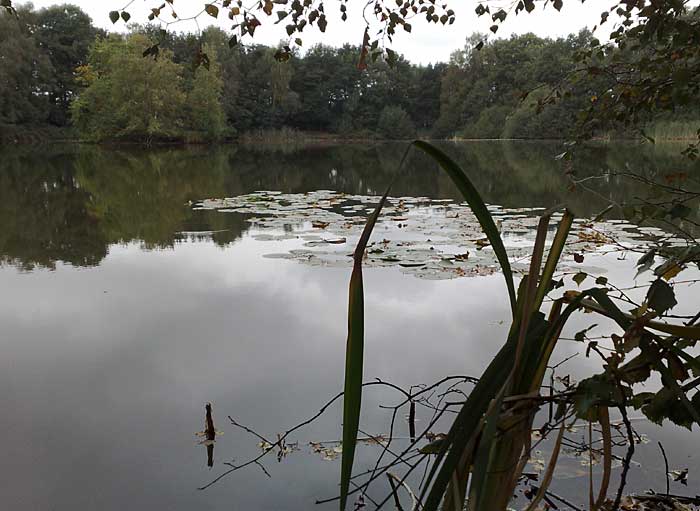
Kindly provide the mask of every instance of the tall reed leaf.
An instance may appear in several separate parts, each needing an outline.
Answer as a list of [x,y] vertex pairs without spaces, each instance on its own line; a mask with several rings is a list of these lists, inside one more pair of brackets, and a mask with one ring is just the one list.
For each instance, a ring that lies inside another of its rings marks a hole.
[[515,311],[516,295],[512,271],[509,263],[508,256],[495,223],[479,193],[465,174],[459,165],[443,152],[427,142],[418,140],[413,142],[413,145],[433,158],[450,177],[457,187],[477,218],[489,241],[501,266],[508,290],[513,315],[515,318]]
[[540,307],[548,290],[558,263],[560,259],[574,219],[573,215],[568,209],[565,210],[550,248],[548,256],[541,278],[534,305],[532,310],[539,310]]
[[364,228],[354,253],[354,262],[349,291],[348,330],[346,349],[346,359],[344,393],[342,449],[341,478],[340,509],[344,511],[346,505],[352,471],[360,417],[362,390],[364,339],[364,301],[362,267],[362,261],[370,236],[389,193],[388,188]]
[[[503,394],[503,385],[513,370],[519,331],[513,328],[506,343],[488,367],[456,418],[427,478],[420,501],[429,487],[425,509],[437,510],[447,485],[466,454],[465,449],[473,450],[485,416],[490,407],[495,411],[487,422],[489,429],[495,428]],[[350,285],[348,331],[346,362],[340,506],[341,511],[346,508],[357,437],[361,405],[364,338],[364,310],[362,276],[362,260],[370,235],[388,195],[388,189],[364,229],[354,255],[354,266]],[[513,275],[506,250],[497,227],[481,196],[459,165],[439,149],[424,141],[415,141],[408,147],[416,147],[434,159],[453,181],[475,215],[490,243],[502,269],[508,292],[515,327],[519,325],[518,308]],[[570,224],[566,218],[564,227],[546,265],[545,277],[549,275],[562,251],[558,244],[565,240]],[[540,319],[530,330],[526,321],[521,335],[528,333],[527,337],[545,335],[546,323]],[[530,292],[530,303],[539,291],[535,286],[538,280],[541,257],[540,251]],[[465,491],[463,480],[458,486],[454,503],[459,506]],[[545,241],[541,235],[540,246]]]

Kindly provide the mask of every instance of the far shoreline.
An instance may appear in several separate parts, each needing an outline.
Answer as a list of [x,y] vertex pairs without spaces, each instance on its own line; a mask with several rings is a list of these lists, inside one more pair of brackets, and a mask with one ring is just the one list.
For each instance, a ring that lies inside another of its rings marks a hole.
[[[108,148],[131,147],[151,148],[158,147],[195,147],[232,145],[246,147],[258,145],[263,146],[281,146],[316,147],[342,145],[375,144],[398,142],[410,142],[417,139],[433,142],[457,143],[507,142],[528,143],[563,143],[571,140],[566,138],[476,138],[455,136],[444,138],[436,138],[418,135],[410,138],[394,139],[372,134],[351,134],[345,135],[333,133],[300,131],[283,128],[284,134],[280,136],[276,130],[262,130],[216,140],[211,140],[180,138],[169,140],[155,140],[151,141],[130,139],[116,139],[100,141],[86,140],[76,136],[71,127],[42,126],[38,127],[6,127],[0,127],[0,149],[5,147],[31,145],[53,145],[57,144],[76,145],[93,145]],[[698,142],[698,137],[669,137],[657,138],[652,142],[642,137],[626,137],[598,136],[584,141],[588,143],[661,143],[666,144]]]

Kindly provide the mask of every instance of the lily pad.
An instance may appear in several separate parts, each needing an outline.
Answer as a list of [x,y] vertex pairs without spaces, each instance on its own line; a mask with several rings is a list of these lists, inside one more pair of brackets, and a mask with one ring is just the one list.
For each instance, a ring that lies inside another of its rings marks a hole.
[[[425,197],[390,197],[374,230],[373,241],[367,249],[364,265],[368,267],[398,266],[402,272],[426,279],[447,279],[488,275],[497,271],[498,265],[493,251],[472,211],[466,204],[449,199],[432,200]],[[346,194],[325,190],[296,194],[262,191],[230,198],[201,200],[191,206],[197,210],[214,210],[224,214],[245,214],[251,225],[249,236],[260,242],[286,242],[285,253],[270,253],[265,257],[289,259],[314,266],[348,267],[352,265],[351,248],[356,245],[368,214],[372,211],[380,197]],[[584,272],[579,262],[584,254],[594,254],[643,246],[664,232],[657,229],[640,228],[624,220],[594,222],[584,219],[576,219],[559,269],[564,272]],[[514,272],[526,272],[542,208],[504,208],[498,205],[488,205],[506,246]]]

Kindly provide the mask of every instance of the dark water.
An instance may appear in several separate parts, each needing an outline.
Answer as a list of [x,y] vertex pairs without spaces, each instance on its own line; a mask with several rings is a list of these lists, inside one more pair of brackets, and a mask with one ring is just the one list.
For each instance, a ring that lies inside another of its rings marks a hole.
[[[303,450],[280,462],[266,461],[272,479],[255,466],[236,473],[203,492],[196,489],[227,469],[223,462],[242,461],[257,451],[256,440],[226,423],[227,414],[271,437],[312,414],[342,387],[348,272],[262,258],[271,247],[251,238],[248,223],[239,215],[193,210],[188,202],[209,197],[229,197],[259,190],[298,192],[326,189],[369,195],[382,192],[394,177],[402,146],[344,146],[285,151],[253,151],[233,147],[185,150],[107,150],[91,147],[1,149],[0,154],[0,369],[0,508],[9,510],[150,509],[184,510],[257,509],[310,509],[316,498],[335,494],[340,464],[309,453],[305,443],[340,438],[339,406],[297,436]],[[429,283],[387,269],[368,270],[366,287],[367,327],[366,379],[378,377],[403,385],[431,382],[446,374],[479,375],[505,337],[508,306],[499,275]],[[480,143],[445,146],[468,171],[489,202],[509,207],[568,205],[580,216],[593,216],[606,206],[605,197],[620,201],[647,192],[641,183],[614,177],[589,182],[595,193],[570,189],[562,164],[552,158],[561,148],[553,144]],[[696,173],[672,148],[623,145],[592,147],[575,164],[580,176],[630,168],[654,179],[678,171]],[[654,442],[663,441],[674,468],[698,465],[697,439],[679,428],[638,425],[653,441],[640,452],[644,470],[635,470],[634,488],[659,487],[663,474]],[[444,198],[455,197],[454,189],[429,160],[413,155],[393,194]],[[224,434],[216,442],[214,468],[207,468],[206,451],[193,434],[203,428],[205,402],[213,402],[216,425]],[[367,394],[365,429],[381,434],[386,416],[373,412],[388,395]],[[630,273],[629,261],[605,260],[612,275]],[[576,493],[585,477],[557,481],[563,493]],[[583,358],[571,371],[585,373],[598,367],[595,361]],[[579,348],[565,344],[556,356],[561,359]],[[374,451],[360,450],[360,464],[371,461]],[[692,289],[678,292],[689,300]]]

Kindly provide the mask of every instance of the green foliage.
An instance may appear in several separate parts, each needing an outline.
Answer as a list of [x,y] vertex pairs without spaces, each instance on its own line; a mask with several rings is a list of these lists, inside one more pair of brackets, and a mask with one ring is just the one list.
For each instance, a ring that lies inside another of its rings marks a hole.
[[113,35],[96,43],[89,56],[89,65],[80,69],[80,76],[87,88],[72,105],[73,121],[83,137],[97,141],[112,139],[132,140],[142,142],[174,138],[180,131],[180,112],[186,99],[178,67],[167,52],[162,52],[157,61],[143,58],[144,48],[151,47],[150,43],[144,36],[136,35],[125,38]]
[[225,114],[221,104],[223,88],[223,80],[221,76],[221,70],[215,52],[211,51],[210,47],[206,46],[202,49],[209,57],[208,69],[202,66],[195,69],[193,78],[185,99],[185,118],[183,124],[187,130],[193,132],[194,136],[201,140],[216,140],[221,138],[226,128]]
[[[628,129],[640,129],[644,123],[664,113],[677,116],[679,112],[690,110],[697,113],[697,95],[700,90],[700,58],[696,50],[689,50],[700,37],[700,8],[687,6],[685,2],[666,1],[652,3],[635,13],[632,7],[615,11],[626,20],[617,25],[610,35],[610,42],[605,45],[594,39],[588,48],[579,54],[577,60],[584,66],[586,77],[608,76],[609,87],[600,90],[593,101],[587,116],[581,118],[585,136],[608,126],[622,126]],[[687,154],[692,157],[696,156],[698,148],[696,144],[688,148]],[[607,19],[612,9],[602,14],[601,23]]]
[[[193,212],[183,206],[187,201],[210,196],[234,195],[252,190],[260,178],[260,171],[251,157],[243,158],[245,168],[251,175],[250,180],[231,179],[229,159],[234,157],[230,148],[144,149],[133,147],[103,149],[98,146],[53,144],[37,151],[35,146],[5,147],[0,163],[0,215],[7,226],[0,231],[0,259],[26,269],[41,267],[54,268],[58,262],[78,266],[96,266],[106,256],[110,245],[137,241],[147,248],[165,248],[174,245],[179,233],[192,221]],[[217,233],[213,241],[223,244],[232,242],[248,227],[243,219],[232,215],[205,215],[195,217]]]
[[502,105],[495,105],[486,108],[481,111],[475,123],[467,125],[459,133],[460,137],[475,139],[487,139],[514,138],[508,135],[504,135],[504,127],[513,107]]
[[[622,3],[617,15],[628,19],[611,33],[611,44],[602,44],[587,31],[554,40],[528,34],[493,40],[481,33],[469,36],[463,49],[454,53],[449,65],[411,66],[404,57],[385,47],[367,31],[361,45],[338,48],[317,45],[300,57],[301,33],[308,24],[325,31],[327,21],[323,12],[313,5],[264,2],[248,7],[212,3],[202,4],[201,14],[222,19],[225,14],[235,20],[234,35],[212,27],[200,35],[167,32],[154,25],[129,25],[153,41],[147,54],[155,57],[161,49],[171,50],[172,61],[182,66],[185,93],[194,79],[193,60],[216,53],[224,86],[221,95],[228,133],[286,126],[307,131],[334,132],[349,136],[382,136],[378,120],[387,105],[403,107],[420,133],[437,137],[506,138],[570,138],[577,135],[631,137],[642,126],[650,139],[668,138],[697,139],[698,110],[693,101],[698,90],[698,52],[686,51],[700,35],[699,13],[673,1]],[[19,52],[9,46],[2,51],[14,54],[3,62],[4,74],[16,82],[21,74],[22,86],[12,91],[41,90],[37,97],[6,100],[4,122],[14,124],[44,122],[65,126],[70,102],[81,92],[73,71],[85,64],[88,48],[97,31],[83,12],[72,6],[53,7],[39,11],[23,7],[17,9],[7,0],[4,23],[12,18],[19,27],[3,29],[3,41],[17,40]],[[295,46],[276,48],[238,43],[254,36],[256,28],[268,18],[283,23]],[[377,2],[375,8],[387,17],[386,36],[398,28],[412,33],[407,3]],[[439,7],[426,0],[419,0],[415,6],[428,22],[440,25],[455,21],[448,4]],[[511,13],[501,9],[490,12],[486,2],[476,8],[479,15],[492,17],[494,33]],[[116,9],[107,14],[112,23],[130,22],[130,12]],[[179,7],[169,4],[151,10],[149,22],[168,11],[174,15]],[[537,12],[535,3],[520,1],[514,11]],[[602,12],[600,26],[604,25],[613,9]],[[220,91],[216,79],[210,85],[215,96]],[[198,139],[200,128],[186,129]],[[201,54],[203,43],[212,49]],[[342,18],[347,17],[341,1]]]
[[[555,40],[528,34],[490,41],[486,34],[469,35],[463,49],[453,54],[450,63],[424,67],[411,65],[404,57],[365,40],[362,45],[333,48],[321,44],[310,48],[302,56],[297,49],[238,44],[240,37],[253,35],[254,26],[233,41],[230,33],[211,26],[200,35],[163,31],[158,25],[130,25],[131,32],[147,36],[142,52],[158,58],[162,49],[179,68],[185,109],[178,126],[151,126],[156,139],[211,140],[229,134],[286,127],[313,132],[334,132],[350,137],[404,138],[413,134],[408,123],[401,122],[395,131],[387,122],[387,106],[404,109],[418,133],[432,137],[503,138],[571,138],[577,134],[577,126],[588,125],[590,133],[627,137],[633,135],[632,127],[588,122],[603,117],[598,110],[614,83],[601,66],[613,69],[620,62],[647,62],[641,43],[623,50],[603,50],[588,31]],[[5,12],[3,23],[13,22],[18,33],[3,30],[3,41],[19,41],[20,52],[9,47],[2,51],[15,54],[3,62],[7,75],[26,82],[12,90],[41,90],[43,94],[6,101],[4,123],[50,123],[63,126],[68,122],[69,105],[80,93],[85,81],[75,70],[84,68],[90,44],[99,33],[84,13],[75,7],[61,6],[36,11],[20,7],[18,17]],[[657,120],[655,112],[668,111],[667,107],[635,112],[633,121],[645,124],[651,138],[696,138],[698,110],[685,99],[694,88],[693,59],[680,51],[668,58],[677,63],[674,78],[686,90],[670,103],[680,108]],[[695,30],[695,18],[685,16],[673,21],[681,39]],[[195,70],[213,58],[217,60],[221,80]],[[219,114],[210,108],[218,95],[226,119],[222,129]],[[130,21],[127,10],[109,13],[114,23]],[[280,5],[278,11],[287,20],[297,18]],[[198,121],[191,120],[193,112],[207,113]],[[575,71],[582,61],[591,72]],[[379,2],[379,8],[397,9]]]
[[629,393],[625,393],[622,387],[608,374],[599,374],[583,380],[578,384],[575,400],[575,406],[578,417],[587,420],[597,420],[597,410],[599,405],[610,406],[615,406],[615,404],[620,403],[629,396]]
[[80,87],[75,78],[75,69],[86,64],[90,46],[101,31],[95,28],[89,16],[76,6],[70,5],[60,5],[42,9],[36,13],[32,28],[33,35],[38,45],[49,59],[52,67],[51,79],[47,90],[50,107],[48,121],[53,125],[64,126],[68,124],[70,103],[79,93]]
[[[695,421],[693,415],[687,408],[682,401],[673,390],[664,388],[655,394],[651,393],[645,393],[641,395],[637,402],[642,404],[636,408],[641,408],[642,413],[651,421],[662,426],[664,420],[669,420],[675,424],[691,430]],[[700,393],[696,393],[691,402],[692,407],[700,414]]]
[[384,138],[397,140],[410,138],[415,136],[415,127],[408,113],[402,108],[398,106],[385,106],[381,113],[378,121],[377,132]]
[[[241,88],[246,85],[242,83],[241,68],[240,70],[241,53],[239,49],[229,47],[229,35],[216,27],[209,27],[203,33],[203,41],[211,50],[207,52],[210,58],[215,57],[220,67],[223,84],[221,91],[221,100],[226,122],[230,129],[233,129],[239,114],[239,108],[237,102]],[[185,57],[188,49],[174,51],[176,59]]]
[[575,124],[572,120],[573,113],[580,105],[572,104],[563,101],[538,110],[541,101],[545,101],[551,91],[548,85],[543,85],[521,101],[509,115],[504,124],[502,134],[503,138],[529,139],[570,138],[574,136]]
[[46,89],[51,77],[51,67],[49,59],[44,55],[33,37],[27,33],[18,18],[4,10],[0,14],[0,78],[0,125],[27,124],[41,123],[48,115],[49,105],[46,97],[34,92]]
[[220,101],[220,92],[223,86],[218,63],[213,53],[209,61],[209,70],[202,66],[195,70],[188,84],[183,77],[183,66],[175,63],[170,52],[166,49],[158,50],[158,59],[144,59],[144,48],[151,48],[152,44],[144,35],[134,34],[127,37],[113,36],[97,41],[90,54],[88,65],[79,69],[79,76],[86,86],[85,90],[72,106],[73,121],[83,137],[97,141],[116,139],[150,143],[154,141],[170,140],[182,137],[186,129],[195,140],[216,139],[222,135],[224,128],[224,119]]
[[449,66],[442,79],[440,118],[436,122],[436,134],[443,136],[459,135],[468,138],[563,138],[573,133],[575,114],[585,103],[574,93],[555,106],[540,107],[538,100],[544,100],[549,92],[574,68],[573,56],[592,38],[590,32],[584,30],[579,34],[557,39],[540,38],[532,34],[513,36],[507,39],[490,40],[484,34],[474,34],[467,39],[463,49],[453,53]]
[[[480,62],[486,68],[498,67],[497,81],[478,85],[476,92],[492,98],[502,96],[498,104],[509,104],[514,98],[504,99],[503,93],[528,81],[546,83],[559,89],[545,103],[558,102],[566,93],[583,100],[590,98],[593,104],[580,110],[579,126],[587,136],[602,132],[606,124],[637,127],[657,111],[673,111],[691,104],[698,93],[698,68],[700,61],[694,48],[700,34],[700,9],[678,0],[618,0],[601,12],[599,26],[603,31],[611,13],[623,19],[611,28],[610,43],[602,45],[599,40],[588,36],[589,41],[568,53],[562,62],[554,58],[567,52],[550,53],[536,42],[508,50],[508,42],[499,46],[506,52],[493,52]],[[393,66],[398,57],[393,50],[382,46],[386,37],[390,42],[398,29],[412,34],[411,19],[417,15],[438,26],[455,23],[455,13],[450,7],[451,1],[439,5],[431,0],[419,0],[412,2],[378,0],[372,5],[380,26],[377,32],[371,22],[364,31],[358,67],[364,69],[369,61],[375,61],[381,56]],[[285,28],[289,36],[297,35],[295,44],[302,45],[301,35],[306,26],[314,26],[324,33],[328,25],[324,8],[312,3],[266,1],[248,7],[224,5],[231,19],[236,20],[236,38],[253,37],[256,29],[269,17],[278,22],[289,21]],[[511,8],[499,7],[488,1],[478,2],[475,13],[491,20],[490,32],[496,34],[507,20],[522,12],[530,14],[551,3],[521,0],[512,4]],[[450,135],[466,125],[474,123],[477,117],[470,109],[470,102],[461,101],[463,112],[442,111],[449,118],[438,122],[439,133]],[[482,37],[467,44],[470,50],[489,50],[490,44]],[[532,74],[531,57],[539,53],[542,60],[536,68],[540,72]],[[348,18],[345,2],[338,2],[342,21]],[[550,4],[559,12],[564,6],[566,0],[555,0]],[[573,55],[585,65],[573,73]],[[576,84],[582,70],[587,87],[578,88]],[[485,75],[476,72],[476,80],[466,80],[468,88]],[[477,101],[477,105],[488,107],[497,103]],[[688,150],[690,156],[697,154],[697,146]]]
[[662,315],[667,311],[673,308],[677,303],[674,292],[670,285],[666,283],[663,279],[657,279],[652,283],[647,292],[646,300],[647,306]]
[[[229,35],[216,28],[208,28],[203,35],[203,40],[210,49],[205,53],[217,55],[223,80],[222,102],[229,128],[240,134],[253,131],[277,129],[283,126],[313,132],[334,132],[349,136],[376,136],[381,112],[388,103],[417,114],[416,120],[425,131],[430,129],[439,112],[440,66],[423,68],[409,65],[404,59],[398,58],[393,68],[383,61],[371,62],[363,72],[357,66],[358,47],[347,45],[336,49],[321,44],[310,48],[303,57],[292,52],[289,60],[282,62],[276,57],[277,49],[259,45],[229,47]],[[189,62],[197,50],[197,40],[190,34],[159,33],[154,27],[147,26],[136,29],[161,43],[159,47],[173,51],[173,62],[182,63]]]
[[29,5],[18,8],[16,12],[0,11],[0,74],[6,78],[0,85],[0,123],[18,126],[50,124],[56,126],[67,126],[69,105],[81,89],[75,80],[74,69],[85,63],[89,48],[99,31],[93,26],[89,17],[77,7],[68,5],[54,6],[36,11]]

